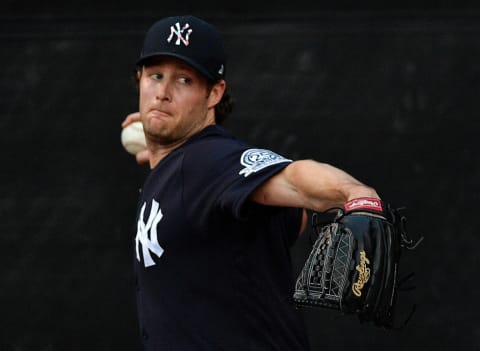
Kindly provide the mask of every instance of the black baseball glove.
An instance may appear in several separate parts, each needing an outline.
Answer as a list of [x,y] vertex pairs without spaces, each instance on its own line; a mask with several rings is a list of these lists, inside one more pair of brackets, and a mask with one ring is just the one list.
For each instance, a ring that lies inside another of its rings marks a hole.
[[414,249],[421,239],[415,243],[408,237],[406,230],[406,217],[400,214],[400,209],[394,209],[388,204],[375,198],[359,198],[346,203],[344,208],[333,209],[323,213],[314,213],[312,217],[312,227],[317,236],[309,256],[297,279],[293,299],[298,307],[308,306],[334,309],[347,314],[357,315],[361,322],[370,322],[379,327],[390,329],[394,327],[394,316],[399,286],[398,268],[403,249]]

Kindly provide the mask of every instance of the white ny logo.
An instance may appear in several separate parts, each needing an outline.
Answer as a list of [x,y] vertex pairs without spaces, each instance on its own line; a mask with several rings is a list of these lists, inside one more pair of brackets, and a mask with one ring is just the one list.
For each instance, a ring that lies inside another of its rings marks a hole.
[[[186,46],[190,45],[189,44],[189,37],[191,33],[194,30],[188,28],[189,28],[189,24],[187,22],[181,29],[179,21],[175,25],[175,27],[173,26],[170,27],[171,31],[169,36],[167,40],[170,43],[172,39],[174,34],[178,37],[177,38],[175,42],[175,45],[180,45],[181,41]],[[185,34],[185,37],[183,36],[184,32],[187,28],[188,29]]]
[[[136,243],[136,257],[139,262],[141,261],[139,251],[139,242],[141,242],[145,268],[156,264],[151,257],[151,251],[158,257],[162,257],[161,256],[165,250],[159,245],[157,237],[157,225],[163,217],[159,204],[154,200],[152,200],[152,205],[147,223],[144,223],[143,220],[146,203],[142,206],[137,226],[137,234],[135,239]],[[150,230],[150,238],[148,233]]]

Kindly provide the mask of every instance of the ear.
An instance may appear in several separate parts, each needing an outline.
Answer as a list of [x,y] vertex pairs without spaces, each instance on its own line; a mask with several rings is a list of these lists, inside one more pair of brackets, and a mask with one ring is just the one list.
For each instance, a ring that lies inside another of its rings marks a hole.
[[208,107],[210,108],[214,108],[221,100],[226,89],[226,82],[225,80],[221,80],[216,83],[213,86],[208,97]]

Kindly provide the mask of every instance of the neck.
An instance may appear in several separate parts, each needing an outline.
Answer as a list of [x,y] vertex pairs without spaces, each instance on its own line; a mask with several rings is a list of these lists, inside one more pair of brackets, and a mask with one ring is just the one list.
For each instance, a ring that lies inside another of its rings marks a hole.
[[149,164],[151,169],[152,169],[167,156],[173,151],[181,146],[188,141],[191,137],[210,125],[215,125],[214,124],[208,124],[194,133],[190,134],[184,138],[177,140],[174,142],[166,144],[155,142],[150,142],[147,138],[147,146],[150,152]]
[[185,143],[188,139],[178,141],[172,144],[167,145],[157,144],[152,144],[148,145],[151,155],[149,160],[150,168],[152,169],[162,160],[169,154],[176,149]]

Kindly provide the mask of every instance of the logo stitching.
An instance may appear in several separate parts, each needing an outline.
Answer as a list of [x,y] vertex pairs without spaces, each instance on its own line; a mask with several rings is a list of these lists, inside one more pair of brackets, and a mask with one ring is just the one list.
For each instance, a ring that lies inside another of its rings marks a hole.
[[151,253],[155,254],[159,259],[165,250],[159,245],[157,235],[157,226],[163,217],[163,215],[158,203],[154,200],[152,200],[152,205],[147,223],[143,222],[144,214],[146,206],[146,201],[142,206],[137,225],[137,234],[135,239],[136,245],[136,257],[139,262],[141,261],[139,250],[139,243],[141,243],[144,262],[145,267],[149,267],[156,264],[151,255]]
[[187,23],[182,27],[181,27],[179,22],[177,22],[174,28],[173,24],[170,28],[170,34],[166,41],[170,43],[172,40],[174,35],[176,35],[176,38],[175,45],[179,46],[182,42],[185,46],[189,46],[189,39],[191,32],[192,34],[193,29],[189,29],[190,25]]
[[240,163],[245,167],[239,172],[239,176],[243,174],[245,178],[246,177],[253,173],[257,172],[265,168],[275,164],[286,162],[292,162],[292,160],[287,159],[269,150],[263,149],[247,149],[241,156]]
[[358,280],[352,286],[352,290],[354,294],[358,297],[360,297],[362,293],[362,290],[364,286],[368,281],[370,277],[370,268],[366,265],[370,264],[370,262],[366,255],[365,251],[362,250],[360,253],[360,261],[358,265],[357,264],[356,269],[359,273]]

